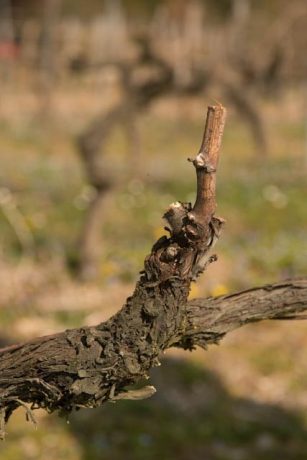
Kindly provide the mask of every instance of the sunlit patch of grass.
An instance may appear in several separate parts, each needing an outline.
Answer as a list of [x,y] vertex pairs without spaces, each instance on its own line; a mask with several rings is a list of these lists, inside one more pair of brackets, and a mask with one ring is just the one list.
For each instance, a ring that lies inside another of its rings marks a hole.
[[16,320],[17,316],[15,309],[10,306],[5,306],[7,307],[2,307],[0,310],[0,330],[6,331],[4,330],[11,325],[14,320]]
[[287,373],[291,370],[293,366],[291,350],[287,353],[284,349],[282,351],[278,345],[270,347],[267,343],[265,349],[262,348],[258,351],[256,346],[254,351],[250,351],[248,357],[249,363],[253,365],[257,370],[260,374],[269,376],[274,374],[281,373]]
[[19,409],[14,415],[8,425],[7,431],[9,432],[7,440],[0,443],[0,460],[31,460],[35,459],[46,460],[57,460],[61,459],[74,460],[82,460],[77,440],[65,429],[56,416],[42,417],[38,412],[38,424],[36,428],[30,423],[26,421],[25,413],[24,409]]
[[61,310],[63,311],[58,311],[53,314],[54,319],[60,323],[64,327],[72,328],[81,327],[84,323],[84,321],[86,316],[86,312],[78,311],[73,311]]

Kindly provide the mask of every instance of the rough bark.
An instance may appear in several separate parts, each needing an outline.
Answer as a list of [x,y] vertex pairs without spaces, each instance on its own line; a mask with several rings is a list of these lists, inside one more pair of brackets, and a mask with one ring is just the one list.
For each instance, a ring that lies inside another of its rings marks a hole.
[[[26,343],[12,346],[0,350],[0,435],[4,436],[5,423],[16,408],[22,405],[26,409],[28,418],[33,420],[32,409],[37,408],[68,413],[74,408],[99,406],[105,402],[123,399],[138,399],[150,396],[156,391],[151,385],[139,389],[127,388],[133,384],[147,378],[149,370],[159,364],[159,355],[167,348],[175,346],[191,349],[198,345],[204,348],[209,344],[218,342],[226,333],[249,322],[265,319],[296,317],[307,308],[307,279],[291,281],[214,299],[200,299],[187,302],[191,282],[216,258],[208,254],[218,238],[223,220],[215,217],[215,177],[219,150],[225,118],[225,109],[221,106],[209,107],[204,137],[199,153],[193,162],[197,175],[197,195],[195,205],[177,202],[171,205],[164,216],[168,223],[170,236],[158,240],[145,260],[144,267],[134,292],[120,311],[107,321],[95,327],[84,327],[45,337],[38,338]],[[30,409],[25,403],[31,403]]]
[[[189,203],[172,203],[164,216],[168,223],[170,236],[160,238],[153,247],[151,253],[145,260],[144,267],[134,292],[120,311],[110,320],[95,327],[68,331],[54,336],[38,339],[23,345],[3,350],[0,354],[0,406],[3,421],[7,420],[14,409],[25,402],[32,403],[32,407],[43,407],[51,411],[57,409],[69,412],[75,407],[95,407],[110,399],[126,397],[125,387],[147,377],[149,369],[159,363],[158,355],[173,343],[178,342],[186,326],[186,304],[191,282],[214,259],[207,254],[218,238],[222,221],[213,216],[215,209],[215,178],[219,149],[227,111],[220,105],[208,108],[205,132],[199,153],[193,162],[197,173],[197,195],[194,207]],[[151,394],[152,388],[148,387],[147,391]]]
[[179,345],[189,344],[193,346],[197,345],[206,348],[208,344],[217,342],[227,334],[233,330],[250,323],[265,320],[273,320],[306,319],[305,313],[307,309],[307,278],[298,278],[264,286],[250,289],[241,292],[215,298],[201,299],[197,299],[190,301],[187,305],[187,325],[183,339]]
[[[43,407],[51,411],[57,409],[68,412],[74,407],[95,407],[108,400],[131,399],[141,399],[152,395],[155,390],[150,386],[145,386],[139,390],[125,390],[125,386],[137,381],[143,377],[147,378],[149,368],[159,364],[159,353],[164,349],[175,346],[191,349],[198,345],[206,349],[208,345],[219,342],[227,333],[246,324],[263,320],[282,319],[302,319],[307,308],[307,278],[286,281],[216,298],[192,300],[180,308],[184,313],[180,325],[174,316],[174,297],[161,311],[160,296],[156,303],[147,299],[147,303],[136,305],[132,298],[128,300],[126,306],[116,315],[107,322],[96,327],[68,331],[51,336],[39,338],[25,344],[9,346],[0,351],[0,396],[2,420],[2,436],[4,436],[4,422],[15,408],[27,402],[32,404],[32,408]],[[29,409],[26,409],[29,416],[33,418]]]

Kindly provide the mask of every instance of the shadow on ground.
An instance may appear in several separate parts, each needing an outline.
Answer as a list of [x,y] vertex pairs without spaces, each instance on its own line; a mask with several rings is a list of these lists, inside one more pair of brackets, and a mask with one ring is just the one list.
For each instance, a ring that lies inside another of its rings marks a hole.
[[117,460],[121,459],[146,460],[156,459],[179,460],[246,460],[289,459],[298,460],[307,458],[307,431],[301,416],[295,413],[277,406],[259,403],[250,399],[235,398],[229,394],[218,377],[199,366],[182,360],[167,359],[163,362],[163,366],[153,371],[152,380],[159,392],[148,401],[128,401],[109,404],[98,410],[82,410],[71,417],[70,428],[80,446],[84,460]]

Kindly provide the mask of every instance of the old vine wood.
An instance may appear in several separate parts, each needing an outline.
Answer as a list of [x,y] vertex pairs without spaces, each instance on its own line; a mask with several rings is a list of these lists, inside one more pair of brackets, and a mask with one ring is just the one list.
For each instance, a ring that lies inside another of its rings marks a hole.
[[299,318],[307,308],[307,279],[291,280],[222,297],[187,301],[191,283],[217,258],[209,253],[218,239],[224,221],[214,215],[216,206],[215,194],[218,160],[226,113],[225,107],[218,105],[209,107],[200,151],[192,162],[196,170],[197,188],[195,204],[176,202],[170,205],[164,215],[167,222],[169,236],[164,236],[157,241],[145,261],[133,294],[127,300],[122,309],[107,321],[96,326],[69,330],[53,335],[37,338],[28,342],[0,349],[0,435],[4,438],[6,422],[17,407],[23,406],[29,419],[34,420],[33,409],[44,408],[50,412],[57,410],[66,414],[79,407],[97,407],[108,401],[124,399],[141,399],[151,396],[156,390],[148,384],[140,389],[131,389],[131,385],[148,377],[149,369],[160,364],[159,355],[167,348],[174,346],[192,350],[196,345],[205,348],[211,343],[217,343],[226,333],[247,323],[266,319]]

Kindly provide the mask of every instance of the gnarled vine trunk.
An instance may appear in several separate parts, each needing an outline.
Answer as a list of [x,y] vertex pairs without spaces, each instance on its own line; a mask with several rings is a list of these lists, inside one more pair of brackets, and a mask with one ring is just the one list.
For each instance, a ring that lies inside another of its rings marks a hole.
[[[84,327],[45,337],[38,338],[23,344],[10,346],[0,350],[0,433],[3,438],[5,423],[17,407],[24,406],[29,417],[33,419],[32,409],[40,407],[51,411],[58,410],[65,413],[80,407],[97,407],[109,400],[146,398],[156,391],[151,385],[140,389],[126,388],[147,377],[149,369],[159,364],[159,356],[163,350],[173,346],[191,349],[198,345],[204,348],[209,344],[218,342],[226,333],[247,323],[264,319],[301,318],[301,313],[307,309],[307,279],[289,281],[218,298],[198,299],[187,302],[191,282],[217,257],[208,255],[219,236],[223,220],[214,216],[215,208],[215,178],[226,111],[221,105],[209,107],[204,135],[200,151],[193,162],[197,176],[197,194],[195,204],[177,202],[170,205],[164,216],[168,224],[169,237],[164,236],[157,241],[146,259],[134,292],[120,311],[107,321],[95,327]],[[31,403],[30,409],[25,403]]]

